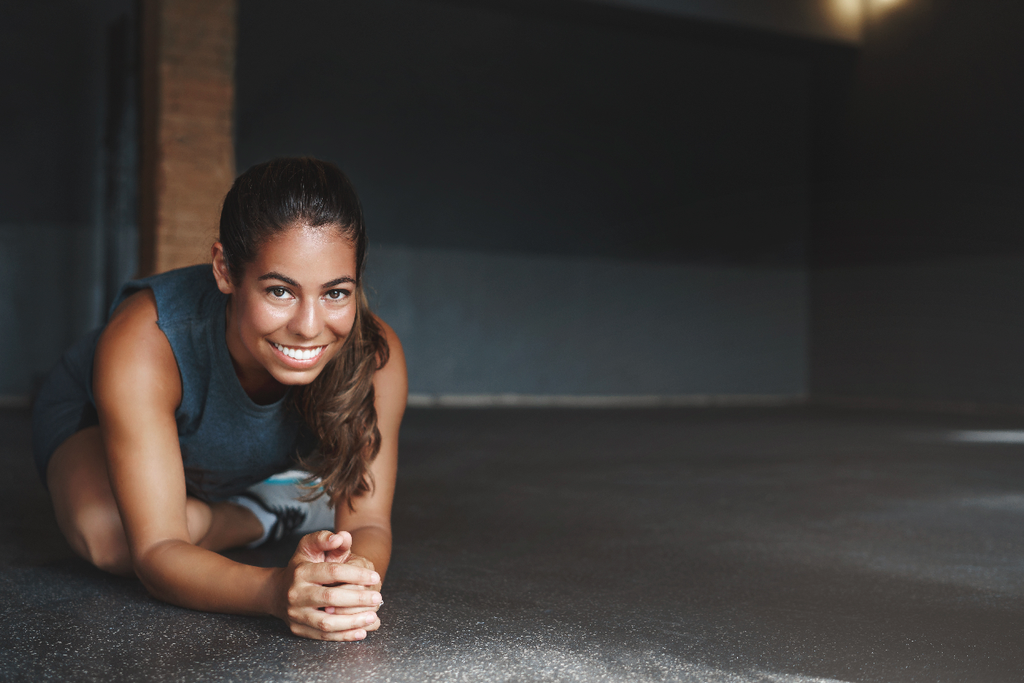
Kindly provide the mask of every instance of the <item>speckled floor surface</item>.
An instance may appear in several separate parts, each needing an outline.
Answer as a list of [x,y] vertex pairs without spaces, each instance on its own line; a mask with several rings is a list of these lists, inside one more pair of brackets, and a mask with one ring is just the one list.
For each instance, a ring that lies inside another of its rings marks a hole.
[[[326,644],[296,639],[274,620],[195,613],[156,602],[135,582],[106,576],[73,557],[57,530],[30,464],[27,411],[0,411],[0,452],[7,474],[0,484],[0,680],[201,681],[685,681],[804,683],[814,681],[1018,681],[1024,679],[1024,445],[1018,435],[1000,436],[978,430],[1023,428],[1024,421],[875,414],[801,409],[412,411],[403,429],[402,461],[395,515],[395,556],[386,586],[381,630],[361,644]],[[295,540],[267,550],[234,555],[252,562],[285,561]]]

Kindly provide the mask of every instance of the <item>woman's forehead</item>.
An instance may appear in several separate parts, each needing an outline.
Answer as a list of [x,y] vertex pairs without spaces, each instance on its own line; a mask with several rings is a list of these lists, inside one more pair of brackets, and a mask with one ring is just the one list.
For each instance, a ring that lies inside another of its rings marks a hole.
[[[305,272],[316,273],[337,273],[323,281],[346,277],[355,278],[357,262],[356,249],[353,241],[343,234],[337,226],[303,226],[299,225],[282,231],[266,241],[259,249],[253,264],[259,271],[287,269],[293,278]],[[258,278],[263,272],[256,274]]]

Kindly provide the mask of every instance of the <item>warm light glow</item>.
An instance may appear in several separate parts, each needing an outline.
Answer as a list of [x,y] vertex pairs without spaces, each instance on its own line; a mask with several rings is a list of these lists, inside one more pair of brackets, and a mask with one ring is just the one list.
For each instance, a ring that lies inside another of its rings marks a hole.
[[867,20],[880,16],[901,5],[906,4],[907,0],[827,0],[832,10],[832,14],[838,24],[859,36]]
[[829,0],[832,16],[836,26],[850,39],[859,40],[861,34],[863,14],[863,0]]
[[866,2],[873,14],[878,15],[890,10],[900,5],[905,3],[905,0],[866,0]]
[[831,0],[836,14],[843,22],[860,22],[863,10],[863,0]]

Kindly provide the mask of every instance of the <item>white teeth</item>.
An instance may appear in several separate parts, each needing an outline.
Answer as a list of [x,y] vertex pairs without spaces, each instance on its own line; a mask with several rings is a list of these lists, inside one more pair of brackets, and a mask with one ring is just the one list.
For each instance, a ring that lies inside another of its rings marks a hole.
[[310,349],[299,349],[286,347],[276,343],[272,344],[285,355],[296,360],[307,360],[315,358],[320,355],[320,354],[325,347],[321,346]]

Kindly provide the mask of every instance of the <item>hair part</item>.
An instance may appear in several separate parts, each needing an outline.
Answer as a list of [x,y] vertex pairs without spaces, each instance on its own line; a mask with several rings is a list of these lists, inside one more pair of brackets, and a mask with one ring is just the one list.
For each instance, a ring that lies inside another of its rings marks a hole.
[[281,158],[255,165],[238,177],[225,197],[221,215],[219,238],[231,278],[239,283],[266,241],[296,226],[334,228],[354,245],[356,260],[355,322],[339,353],[331,359],[313,382],[292,391],[292,404],[320,445],[310,456],[300,457],[299,464],[321,480],[321,486],[313,490],[309,499],[325,493],[335,507],[344,502],[351,508],[353,499],[374,489],[369,467],[379,451],[381,440],[374,403],[373,374],[387,363],[389,350],[384,332],[370,310],[362,287],[367,241],[361,203],[347,176],[333,164],[310,158]]

